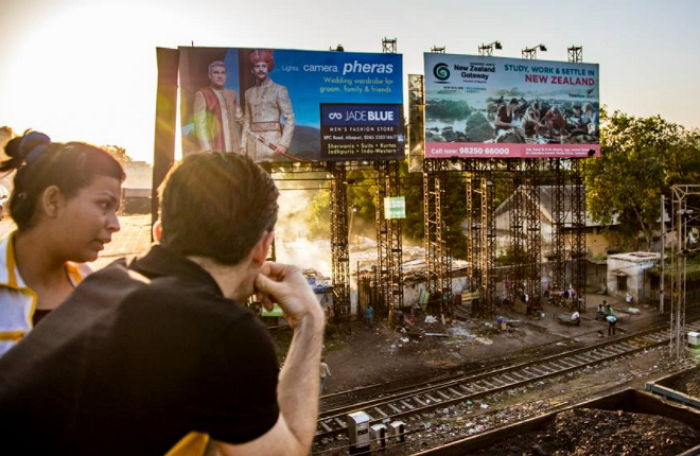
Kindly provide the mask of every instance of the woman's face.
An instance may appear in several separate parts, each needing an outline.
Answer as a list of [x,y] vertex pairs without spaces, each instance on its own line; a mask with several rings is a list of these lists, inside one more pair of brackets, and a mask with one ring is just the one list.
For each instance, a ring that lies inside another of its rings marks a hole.
[[64,200],[56,218],[57,235],[60,236],[61,252],[67,260],[78,262],[94,261],[97,257],[99,252],[104,249],[104,245],[110,242],[112,234],[120,229],[120,225],[116,213],[119,208],[121,192],[121,182],[116,178],[104,176],[96,176],[88,186],[82,188],[72,198]]

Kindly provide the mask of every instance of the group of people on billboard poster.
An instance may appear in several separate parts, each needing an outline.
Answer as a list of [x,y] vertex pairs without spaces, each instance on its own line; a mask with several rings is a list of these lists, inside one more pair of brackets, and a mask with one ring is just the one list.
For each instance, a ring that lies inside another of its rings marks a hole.
[[277,160],[283,157],[290,158],[288,152],[295,126],[295,118],[287,88],[274,82],[268,74],[274,69],[274,58],[272,50],[252,50],[248,56],[251,66],[251,72],[256,83],[244,92],[244,105],[241,109],[240,99],[236,91],[225,88],[227,74],[225,63],[220,60],[211,62],[208,67],[208,76],[210,85],[197,91],[194,97],[194,127],[200,151],[206,152],[217,151],[240,153],[248,156],[256,162]]
[[598,130],[598,113],[596,107],[591,103],[576,104],[570,103],[565,106],[550,104],[540,100],[527,101],[522,98],[512,98],[507,103],[502,100],[494,104],[493,121],[496,132],[496,142],[509,142],[513,143],[526,142],[532,138],[546,138],[550,142],[597,142]]

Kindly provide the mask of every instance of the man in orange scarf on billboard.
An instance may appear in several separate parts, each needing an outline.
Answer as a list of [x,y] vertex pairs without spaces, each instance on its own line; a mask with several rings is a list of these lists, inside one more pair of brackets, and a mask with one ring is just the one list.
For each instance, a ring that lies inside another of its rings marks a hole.
[[224,88],[226,81],[226,68],[223,61],[213,61],[208,68],[208,75],[210,86],[201,89],[195,93],[194,104],[194,116],[195,132],[202,152],[241,152],[241,143],[237,125],[243,119],[237,92]]

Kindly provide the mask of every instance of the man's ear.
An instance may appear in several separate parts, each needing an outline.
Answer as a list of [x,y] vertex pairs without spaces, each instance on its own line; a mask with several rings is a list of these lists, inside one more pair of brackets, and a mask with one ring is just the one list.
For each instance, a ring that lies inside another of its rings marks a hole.
[[274,240],[274,232],[269,231],[264,233],[262,237],[254,247],[252,253],[252,261],[254,265],[259,266],[265,263],[268,253],[269,249],[272,244]]
[[56,217],[60,211],[60,210],[65,204],[65,197],[59,188],[55,185],[50,185],[42,193],[39,201],[44,214],[49,217]]
[[154,224],[152,228],[152,232],[153,238],[156,242],[160,242],[161,241],[162,233],[162,225],[159,219]]

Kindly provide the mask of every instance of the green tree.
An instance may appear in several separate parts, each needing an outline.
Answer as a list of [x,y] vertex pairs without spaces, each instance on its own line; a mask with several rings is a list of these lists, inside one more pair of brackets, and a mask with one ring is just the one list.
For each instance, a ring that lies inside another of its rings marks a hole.
[[610,224],[616,217],[621,225],[618,234],[625,248],[638,248],[639,234],[643,236],[647,249],[651,248],[653,233],[657,228],[660,215],[660,195],[669,193],[670,185],[696,182],[700,176],[700,132],[687,130],[681,126],[667,121],[658,116],[639,118],[617,111],[608,116],[602,109],[601,114],[601,158],[586,161],[584,171],[588,209],[595,220]]
[[[466,254],[466,239],[462,225],[466,217],[465,185],[463,179],[456,173],[448,173],[443,205],[443,217],[445,221],[445,234],[450,255],[463,259]],[[407,161],[402,161],[400,167],[401,195],[406,197],[406,218],[402,222],[402,235],[408,240],[418,243],[424,241],[422,173],[409,173]],[[374,228],[376,204],[376,189],[375,170],[356,170],[348,173],[348,209],[353,212],[352,218],[356,221],[364,221],[365,226]],[[314,195],[306,218],[311,236],[320,236],[329,235],[330,216],[329,211],[330,191],[321,191]],[[374,234],[366,231],[369,236]],[[358,223],[354,223],[355,229]]]

